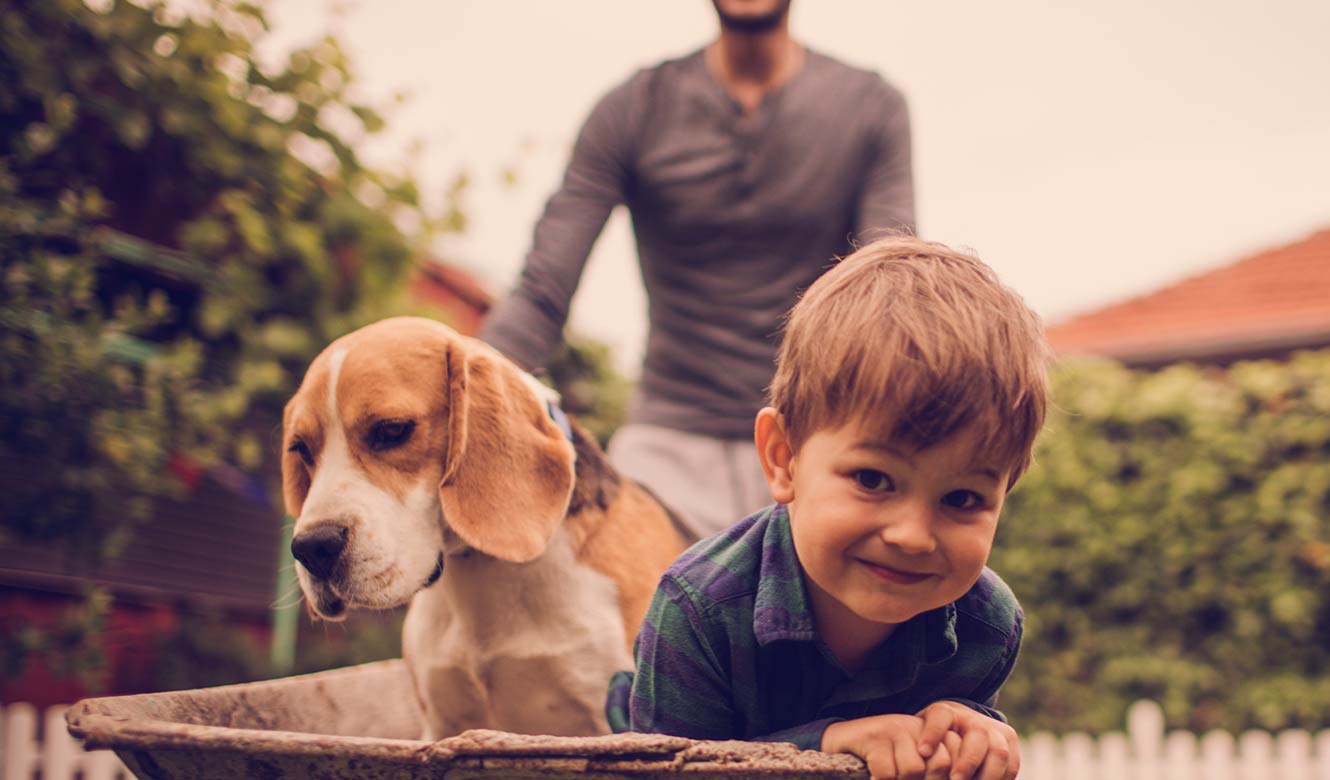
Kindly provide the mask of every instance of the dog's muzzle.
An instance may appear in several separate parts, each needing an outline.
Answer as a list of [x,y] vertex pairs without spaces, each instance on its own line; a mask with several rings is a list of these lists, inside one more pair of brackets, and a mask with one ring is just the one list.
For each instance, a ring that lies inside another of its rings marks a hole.
[[291,544],[291,551],[296,560],[317,580],[327,581],[347,544],[348,530],[346,526],[331,524],[325,524],[304,531],[294,537]]

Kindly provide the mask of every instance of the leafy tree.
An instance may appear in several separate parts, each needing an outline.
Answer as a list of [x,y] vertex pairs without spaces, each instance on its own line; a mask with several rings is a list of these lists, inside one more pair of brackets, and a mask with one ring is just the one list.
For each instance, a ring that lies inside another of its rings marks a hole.
[[[422,217],[413,182],[363,168],[346,140],[322,124],[332,115],[355,117],[365,133],[383,126],[376,112],[346,100],[350,77],[344,57],[331,39],[293,55],[283,70],[265,73],[254,61],[250,35],[263,26],[262,12],[249,5],[215,2],[206,19],[172,19],[165,6],[117,3],[98,13],[70,0],[13,4],[0,18],[0,106],[4,107],[0,138],[0,247],[5,283],[3,350],[5,456],[29,472],[12,486],[22,491],[18,507],[8,506],[6,529],[28,537],[75,537],[85,524],[141,515],[145,497],[171,489],[162,467],[169,451],[183,451],[204,462],[224,456],[255,468],[269,444],[234,425],[256,411],[271,418],[314,351],[393,293],[410,261],[411,245],[389,216]],[[294,149],[322,149],[329,155],[318,168],[302,161]]]
[[613,433],[623,422],[633,384],[614,368],[611,347],[599,341],[572,336],[568,339],[547,366],[547,378],[560,393],[562,409],[572,415],[605,446]]
[[[265,67],[255,57],[254,43],[267,28],[261,8],[233,0],[211,0],[187,16],[161,2],[10,0],[0,7],[0,383],[0,487],[5,497],[0,538],[62,542],[80,561],[93,562],[122,548],[156,497],[179,490],[167,466],[183,456],[205,467],[222,459],[270,476],[280,410],[312,356],[334,336],[390,310],[417,245],[440,223],[424,211],[413,179],[363,166],[351,144],[384,126],[379,112],[352,99],[352,72],[335,39],[294,52],[281,66]],[[446,224],[461,224],[455,209]]]
[[1075,362],[1054,371],[1054,409],[1036,451],[1036,464],[1009,498],[993,554],[993,565],[1016,591],[1027,611],[1025,642],[1016,672],[1003,691],[1003,706],[1021,729],[1121,729],[1128,704],[1143,697],[1161,702],[1171,726],[1190,729],[1324,727],[1330,715],[1330,521],[1330,351],[1299,354],[1287,362],[1246,362],[1224,370],[1179,365],[1154,373],[1132,372],[1110,362]]

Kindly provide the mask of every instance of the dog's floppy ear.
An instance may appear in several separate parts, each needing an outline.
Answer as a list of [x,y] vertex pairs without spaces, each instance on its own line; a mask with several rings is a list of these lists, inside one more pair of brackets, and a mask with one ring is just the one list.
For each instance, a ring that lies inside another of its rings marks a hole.
[[573,447],[516,370],[495,353],[454,340],[448,346],[449,437],[439,495],[446,523],[468,544],[493,557],[512,562],[527,562],[542,554],[567,510],[574,481]]

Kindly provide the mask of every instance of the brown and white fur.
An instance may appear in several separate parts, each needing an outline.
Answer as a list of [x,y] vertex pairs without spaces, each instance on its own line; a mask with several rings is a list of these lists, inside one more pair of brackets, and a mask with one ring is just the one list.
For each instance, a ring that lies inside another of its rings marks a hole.
[[684,542],[664,508],[643,489],[614,472],[593,439],[573,423],[573,442],[549,416],[544,387],[488,346],[428,319],[393,317],[338,338],[314,360],[284,414],[282,467],[286,508],[296,520],[293,544],[298,578],[312,614],[338,620],[349,607],[390,608],[411,601],[403,629],[403,652],[425,715],[425,738],[436,739],[473,727],[552,735],[605,734],[604,697],[612,672],[631,668],[631,644],[662,570],[683,550]]

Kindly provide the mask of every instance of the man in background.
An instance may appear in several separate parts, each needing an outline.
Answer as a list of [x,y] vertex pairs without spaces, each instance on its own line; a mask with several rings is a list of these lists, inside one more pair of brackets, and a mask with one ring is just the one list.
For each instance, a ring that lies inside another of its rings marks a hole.
[[783,316],[803,289],[855,244],[888,231],[914,230],[914,204],[908,113],[903,95],[875,73],[851,67],[799,44],[789,33],[789,0],[712,0],[721,25],[718,37],[702,49],[636,73],[600,99],[581,129],[563,180],[535,227],[533,243],[515,288],[491,313],[480,336],[528,370],[541,368],[557,348],[585,262],[613,207],[624,203],[630,212],[648,303],[649,327],[641,378],[624,424],[609,443],[609,459],[627,476],[642,483],[672,509],[689,535],[705,537],[771,501],[752,443],[752,423],[772,376]]

